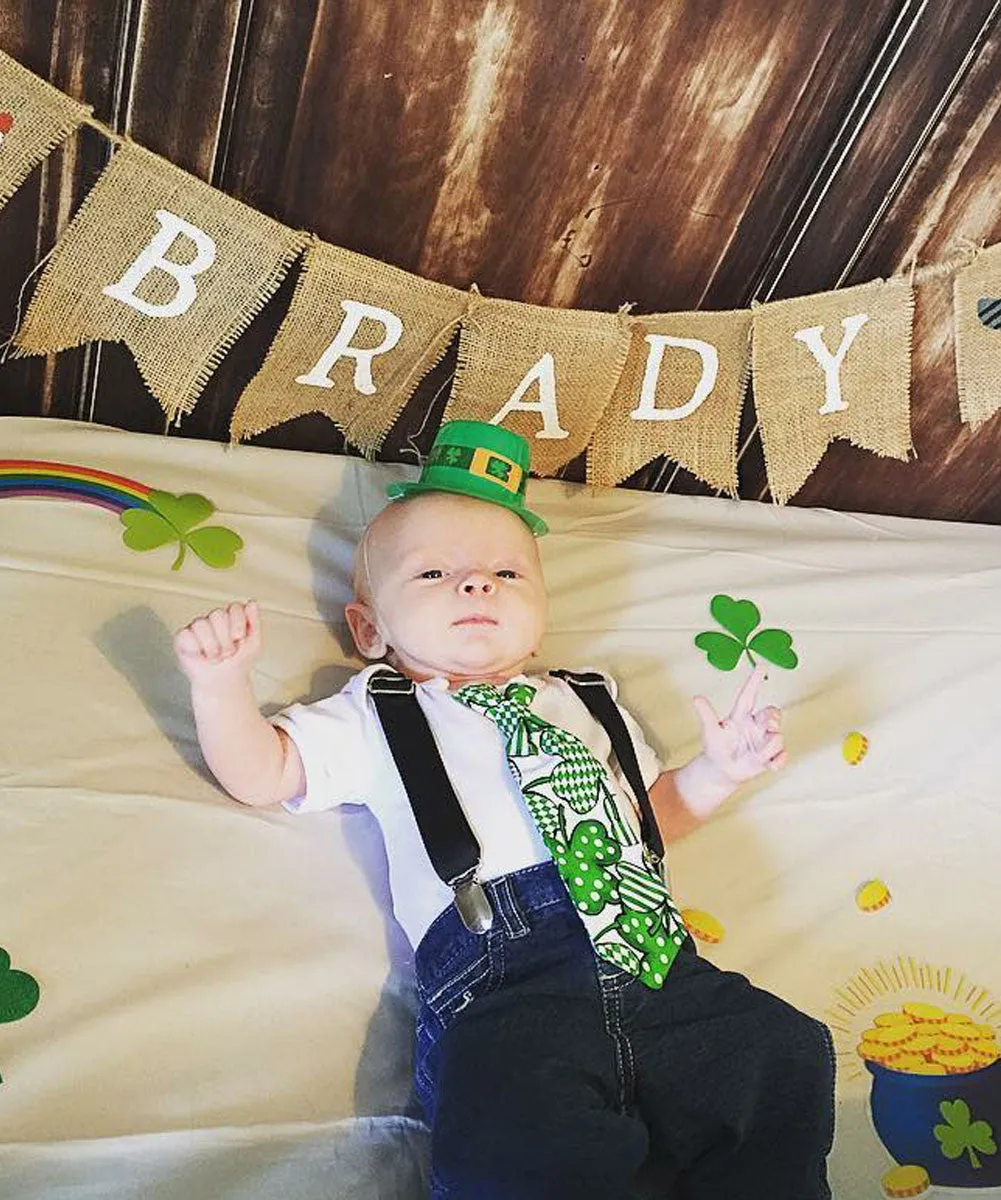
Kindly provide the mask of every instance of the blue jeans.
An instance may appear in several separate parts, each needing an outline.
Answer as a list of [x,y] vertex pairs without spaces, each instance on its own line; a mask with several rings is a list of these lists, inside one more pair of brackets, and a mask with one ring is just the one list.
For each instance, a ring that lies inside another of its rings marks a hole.
[[453,906],[438,916],[416,950],[419,1005],[415,1062],[417,1091],[432,1127],[432,1196],[442,1200],[626,1200],[648,1158],[669,1185],[657,1194],[677,1200],[830,1200],[825,1163],[834,1135],[834,1052],[828,1028],[735,973],[722,971],[686,949],[677,956],[662,990],[654,991],[597,955],[553,864],[545,862],[485,884],[495,912],[493,928],[481,937],[467,932]]

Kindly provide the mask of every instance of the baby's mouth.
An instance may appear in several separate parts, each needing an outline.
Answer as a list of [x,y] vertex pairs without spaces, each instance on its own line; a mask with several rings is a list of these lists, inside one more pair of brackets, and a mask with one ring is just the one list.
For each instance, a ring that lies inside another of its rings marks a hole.
[[468,625],[497,625],[498,623],[495,619],[481,614],[472,614],[453,622],[453,625],[459,626]]

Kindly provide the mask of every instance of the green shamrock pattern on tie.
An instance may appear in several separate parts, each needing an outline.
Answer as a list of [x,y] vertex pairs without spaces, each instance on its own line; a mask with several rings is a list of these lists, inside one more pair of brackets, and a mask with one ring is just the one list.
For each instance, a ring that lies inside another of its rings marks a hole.
[[533,817],[600,956],[632,974],[653,990],[660,988],[685,937],[685,927],[660,876],[643,862],[643,848],[628,822],[621,816],[604,767],[578,737],[543,720],[529,708],[537,688],[517,681],[503,690],[491,684],[471,684],[453,693],[456,700],[494,720],[504,740],[508,761]]

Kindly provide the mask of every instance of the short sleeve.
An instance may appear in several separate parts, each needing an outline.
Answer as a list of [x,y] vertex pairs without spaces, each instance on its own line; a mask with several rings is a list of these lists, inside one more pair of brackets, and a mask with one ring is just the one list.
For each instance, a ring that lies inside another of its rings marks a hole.
[[298,749],[304,768],[307,788],[303,794],[282,803],[287,811],[299,813],[320,812],[345,803],[365,803],[371,792],[374,759],[368,731],[369,720],[363,697],[346,690],[312,704],[292,704],[271,718],[271,723],[286,732]]
[[622,705],[618,705],[633,743],[638,763],[643,781],[648,790],[663,771],[663,766],[658,755],[648,743],[639,724]]
[[640,725],[626,708],[618,702],[618,688],[617,681],[605,672],[601,672],[623,718],[631,738],[644,784],[648,790],[663,771],[663,765],[657,753],[648,743]]

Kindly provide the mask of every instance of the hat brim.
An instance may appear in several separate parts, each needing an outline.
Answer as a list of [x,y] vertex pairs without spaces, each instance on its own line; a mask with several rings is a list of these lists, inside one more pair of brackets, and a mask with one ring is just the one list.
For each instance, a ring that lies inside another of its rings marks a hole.
[[444,483],[429,484],[418,482],[399,482],[388,485],[387,494],[390,499],[402,499],[415,495],[436,492],[445,492],[482,500],[506,509],[522,519],[528,526],[535,537],[544,536],[548,531],[548,526],[542,518],[526,509],[505,504],[499,500],[491,499],[487,497],[471,496],[469,491],[459,486],[451,487]]

